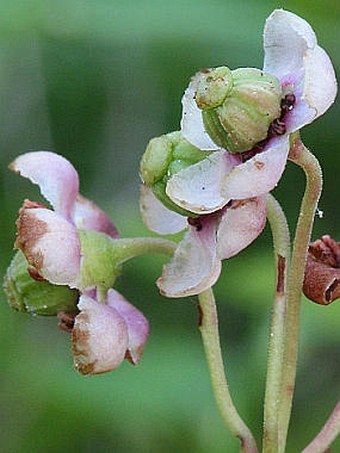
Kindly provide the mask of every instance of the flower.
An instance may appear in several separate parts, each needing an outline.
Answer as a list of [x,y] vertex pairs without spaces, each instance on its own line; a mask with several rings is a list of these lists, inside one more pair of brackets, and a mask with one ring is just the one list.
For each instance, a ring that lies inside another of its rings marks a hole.
[[83,374],[98,374],[110,371],[118,367],[126,357],[133,364],[137,364],[141,357],[149,330],[148,324],[143,314],[127,301],[114,289],[109,289],[107,296],[107,304],[99,303],[94,299],[85,295],[81,295],[78,305],[80,312],[75,318],[74,326],[72,330],[72,348],[74,356],[75,368]]
[[54,211],[41,204],[26,200],[19,212],[16,246],[21,250],[30,266],[30,275],[37,279],[44,279],[55,285],[66,285],[79,290],[81,294],[78,304],[79,313],[75,315],[60,313],[62,329],[72,331],[72,337],[75,367],[83,374],[95,374],[109,371],[117,367],[125,357],[135,364],[139,362],[148,334],[148,322],[141,312],[131,305],[118,293],[111,288],[120,270],[119,265],[113,262],[110,252],[113,243],[118,242],[118,232],[104,211],[79,194],[79,185],[78,174],[72,165],[63,157],[54,153],[41,151],[28,153],[20,156],[11,164],[10,168],[39,186],[42,194],[50,203]]
[[[272,124],[268,131],[267,137],[255,146],[243,153],[233,154],[237,162],[232,171],[222,172],[219,165],[211,165],[211,155],[198,164],[192,166],[180,171],[169,180],[166,191],[171,200],[184,209],[195,212],[197,200],[202,195],[202,189],[199,193],[191,189],[198,179],[202,188],[206,186],[205,182],[216,181],[214,190],[209,192],[209,198],[205,196],[202,208],[205,212],[212,212],[225,206],[229,201],[251,198],[264,194],[272,190],[280,179],[286,164],[289,150],[289,134],[312,122],[326,111],[334,101],[338,89],[332,64],[326,52],[318,45],[314,31],[306,21],[292,13],[280,9],[273,12],[267,19],[264,30],[264,48],[265,54],[263,72],[278,79],[282,91],[281,114]],[[199,73],[193,77],[182,99],[183,109],[181,124],[181,132],[186,139],[201,150],[212,150],[222,154],[233,150],[221,148],[207,132],[203,114],[196,102],[197,92],[205,73]],[[256,103],[256,96],[250,101]]]
[[[162,293],[170,297],[196,294],[212,285],[220,274],[221,260],[233,256],[253,241],[263,229],[266,217],[265,194],[271,191],[279,180],[285,167],[290,147],[289,136],[324,113],[334,101],[338,89],[331,61],[323,49],[318,46],[314,32],[308,23],[292,13],[282,10],[275,10],[267,19],[264,31],[264,43],[265,55],[263,70],[243,68],[232,71],[225,67],[203,71],[193,77],[182,99],[183,109],[181,124],[181,139],[206,153],[206,157],[195,162],[170,169],[171,156],[179,153],[168,147],[162,156],[160,150],[152,157],[153,146],[149,146],[140,171],[145,184],[142,190],[141,208],[144,221],[150,229],[159,233],[176,233],[187,226],[188,230],[169,264],[165,266],[158,283]],[[154,195],[166,205],[172,212],[161,205]],[[150,172],[145,164],[150,164],[154,170]],[[188,224],[183,215],[189,212]]]
[[322,305],[328,305],[340,297],[340,242],[337,242],[328,235],[324,235],[323,237],[310,244],[308,252],[303,289],[304,295],[312,301]]
[[178,246],[172,259],[164,266],[162,274],[157,282],[162,294],[168,297],[183,297],[198,294],[210,287],[216,282],[221,271],[221,260],[234,256],[251,243],[262,231],[266,222],[266,205],[265,196],[238,201],[234,201],[223,209],[213,213],[195,218],[191,217],[187,218],[176,212],[167,209],[156,197],[150,187],[143,185],[141,193],[141,211],[143,219],[148,228],[160,234],[173,234],[182,230],[187,227],[184,237]]

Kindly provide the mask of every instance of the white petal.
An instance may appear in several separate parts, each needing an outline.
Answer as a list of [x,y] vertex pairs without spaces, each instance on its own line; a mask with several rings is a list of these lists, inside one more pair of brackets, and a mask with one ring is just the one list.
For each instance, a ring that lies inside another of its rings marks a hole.
[[55,211],[64,216],[65,218],[70,219],[71,213],[79,188],[79,183],[78,174],[70,162],[63,157],[52,152],[38,151],[40,152],[32,152],[24,154],[18,157],[10,166],[13,171],[17,172],[22,176],[27,178],[33,183],[38,185],[42,194],[51,204]]
[[115,239],[119,236],[117,231],[113,224],[106,213],[100,208],[91,201],[84,197],[79,194],[75,202],[73,211],[72,216],[74,222],[79,229],[102,232],[110,236]]
[[139,361],[143,352],[149,333],[149,323],[142,313],[125,299],[122,295],[113,289],[108,290],[108,306],[114,308],[125,321],[128,331],[128,337],[129,337],[127,349],[129,353],[129,357],[133,364],[137,364]]
[[286,118],[287,131],[292,132],[311,122],[326,111],[334,101],[337,91],[337,85],[334,70],[331,62],[325,51],[317,45],[315,33],[306,21],[292,13],[276,9],[266,21],[264,33],[264,45],[265,51],[264,70],[278,77],[285,91],[295,93],[296,101],[294,108]]
[[314,32],[310,25],[303,19],[292,13],[280,9],[274,11],[266,20],[264,31],[264,48],[265,52],[264,65],[264,71],[276,76],[281,81],[292,75],[301,73],[303,69],[305,53],[309,49],[315,48],[316,44],[316,37]]
[[305,78],[303,98],[308,105],[316,110],[316,117],[321,115],[331,106],[335,99],[337,92],[337,83],[333,66],[331,61],[326,52],[317,45],[316,48],[306,56],[305,63]]
[[183,239],[178,246],[174,255],[170,262],[164,266],[161,277],[158,279],[157,284],[162,294],[172,298],[189,296],[198,294],[212,286],[218,278],[221,270],[221,262],[216,256],[216,237],[217,219],[212,221],[206,222],[200,231],[197,231],[195,227],[190,227]]
[[232,203],[232,207],[227,208],[223,216],[217,232],[217,254],[220,259],[227,259],[237,254],[255,240],[262,231],[266,222],[266,203],[265,196],[264,196]]
[[211,213],[221,208],[229,201],[225,196],[221,195],[221,187],[226,177],[240,161],[239,156],[232,155],[224,151],[216,151],[203,160],[180,171],[169,180],[166,189],[167,194],[177,205],[194,213],[201,214]]
[[30,209],[22,208],[19,217],[17,224],[18,232],[16,244],[23,252],[28,262],[37,270],[40,275],[53,284],[62,285],[68,285],[73,288],[78,286],[79,282],[80,260],[80,243],[77,230],[74,225],[55,212],[44,208],[36,208]]
[[276,186],[284,170],[286,163],[289,150],[289,136],[287,135],[271,139],[264,151],[256,155],[252,158],[236,167],[226,176],[222,182],[222,194],[226,200],[235,199],[241,199],[252,198],[261,195],[270,191]]
[[89,297],[82,295],[78,304],[80,312],[76,317],[74,327],[72,331],[72,349],[74,356],[74,364],[76,369],[85,375],[90,374],[98,374],[110,371],[118,367],[124,359],[128,344],[128,331],[127,326],[122,316],[113,308],[107,305],[100,303]]
[[198,83],[204,74],[198,72],[192,79],[182,98],[182,103],[183,109],[181,123],[181,131],[183,136],[192,144],[202,150],[216,150],[219,148],[212,140],[204,127],[201,111],[197,106],[195,99],[195,95]]
[[166,208],[153,193],[152,189],[144,185],[141,188],[140,207],[142,218],[145,224],[150,230],[160,234],[174,234],[182,230],[188,225],[185,217],[177,213]]

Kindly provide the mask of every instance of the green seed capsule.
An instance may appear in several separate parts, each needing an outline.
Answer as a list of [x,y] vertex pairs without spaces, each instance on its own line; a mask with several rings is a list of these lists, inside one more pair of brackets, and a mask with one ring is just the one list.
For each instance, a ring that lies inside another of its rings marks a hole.
[[152,189],[157,198],[168,208],[184,216],[196,216],[196,215],[177,206],[166,194],[166,188],[168,180],[174,175],[180,171],[190,166],[199,162],[208,156],[209,152],[202,151],[195,147],[182,137],[181,132],[175,132],[155,138],[150,141],[141,160],[140,172],[143,182]]
[[[207,131],[215,143],[233,153],[238,153],[250,150],[258,143],[266,138],[271,122],[280,117],[281,109],[282,90],[279,82],[274,76],[267,74],[260,70],[252,68],[242,68],[232,71],[226,71],[227,68],[222,67],[212,70],[203,76],[198,85],[196,93],[196,104],[202,111],[203,121]],[[212,102],[202,102],[202,93],[207,92],[214,92],[211,96]],[[217,102],[218,97],[216,93],[222,93],[222,85],[226,88],[219,98],[221,102]],[[224,80],[224,85],[220,80]]]

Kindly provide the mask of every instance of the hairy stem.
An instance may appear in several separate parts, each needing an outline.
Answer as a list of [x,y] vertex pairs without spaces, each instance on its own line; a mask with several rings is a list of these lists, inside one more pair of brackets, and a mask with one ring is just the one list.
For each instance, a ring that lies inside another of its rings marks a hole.
[[272,195],[267,194],[267,217],[270,224],[272,233],[276,268],[276,280],[269,340],[268,355],[267,375],[264,406],[264,416],[263,453],[277,452],[278,448],[278,410],[280,398],[283,357],[283,351],[285,316],[287,270],[290,250],[290,236],[287,221],[284,213],[280,205]]
[[223,362],[219,337],[217,311],[213,291],[210,289],[205,291],[198,296],[202,316],[200,326],[201,333],[212,386],[216,402],[222,417],[225,424],[234,435],[240,439],[241,443],[241,452],[248,453],[254,453],[258,452],[255,441],[249,429],[238,413],[233,403],[229,390],[224,370]]
[[295,383],[298,348],[298,343],[301,293],[304,277],[304,273],[309,243],[316,210],[322,189],[322,172],[318,161],[313,154],[310,153],[301,141],[299,134],[293,134],[292,139],[291,147],[289,159],[302,168],[306,177],[306,187],[302,202],[295,235],[292,254],[287,293],[287,305],[285,335],[284,352],[284,365],[282,379],[282,391],[280,404],[279,423],[279,452],[284,452],[290,417]]

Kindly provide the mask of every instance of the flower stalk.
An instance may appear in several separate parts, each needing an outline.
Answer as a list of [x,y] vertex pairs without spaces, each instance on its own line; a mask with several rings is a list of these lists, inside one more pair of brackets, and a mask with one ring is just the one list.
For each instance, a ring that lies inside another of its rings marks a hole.
[[240,416],[235,407],[230,394],[224,368],[219,337],[217,311],[214,296],[211,288],[198,295],[201,312],[200,332],[201,333],[212,386],[216,402],[221,414],[224,423],[233,434],[241,440],[241,447],[240,451],[244,453],[257,453],[258,451],[254,438],[249,429]]
[[269,340],[268,355],[267,375],[264,406],[264,417],[263,450],[264,453],[277,451],[278,445],[278,413],[280,397],[283,360],[284,328],[285,321],[286,303],[287,272],[290,250],[290,236],[287,221],[284,213],[280,205],[272,195],[267,194],[267,217],[270,224],[273,238],[274,251],[276,267],[276,285],[275,289]]
[[322,186],[322,171],[319,163],[315,156],[304,146],[298,133],[292,134],[291,141],[291,147],[289,155],[289,159],[304,170],[306,178],[306,187],[302,202],[294,240],[288,283],[287,298],[287,304],[284,349],[284,365],[282,376],[282,389],[279,413],[279,452],[283,452],[285,448],[293,397],[295,383],[299,334],[300,303],[309,243],[317,205],[321,194]]
[[337,436],[340,432],[340,401],[339,401],[328,419],[323,427],[319,433],[315,438],[301,453],[321,453],[325,452],[331,443],[335,440]]

